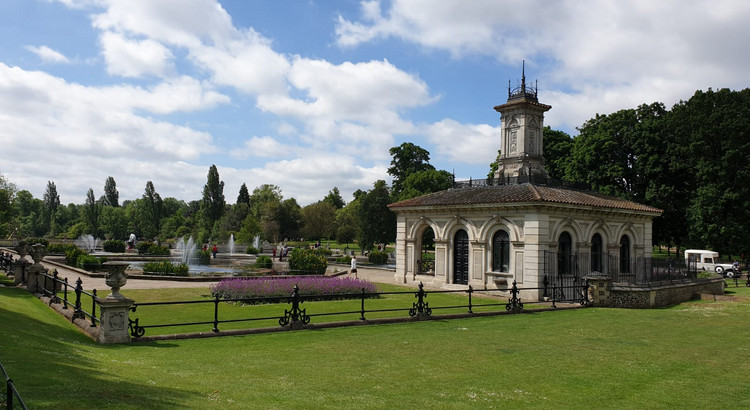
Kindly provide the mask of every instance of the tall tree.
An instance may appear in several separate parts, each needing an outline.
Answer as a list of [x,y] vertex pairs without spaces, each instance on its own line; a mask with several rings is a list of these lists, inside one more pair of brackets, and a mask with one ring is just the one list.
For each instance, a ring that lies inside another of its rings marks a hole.
[[247,187],[245,183],[243,183],[240,188],[236,203],[238,204],[242,204],[243,203],[249,206],[250,206],[250,195]]
[[101,204],[97,201],[92,188],[89,188],[87,193],[86,202],[84,206],[84,215],[87,232],[95,237],[100,237],[100,226]]
[[556,130],[552,130],[549,126],[545,126],[543,130],[544,156],[546,161],[545,168],[551,178],[562,180],[565,179],[566,166],[571,160],[571,152],[573,145],[573,140],[570,135],[562,131]]
[[60,198],[57,192],[54,182],[48,181],[47,187],[43,198],[45,210],[44,211],[45,229],[54,236],[57,232],[56,219],[57,211],[60,204]]
[[323,202],[326,202],[333,206],[337,210],[342,208],[346,205],[344,201],[340,194],[338,187],[334,187],[323,200]]
[[10,182],[0,173],[0,237],[6,238],[15,231],[17,227],[16,219],[17,213],[14,203],[16,195],[16,188],[14,184]]
[[220,180],[218,171],[216,165],[211,165],[207,177],[207,182],[203,189],[203,196],[201,204],[201,211],[203,215],[204,223],[204,227],[209,231],[213,230],[214,223],[220,219],[224,213],[226,204],[223,192],[224,186],[224,182]]
[[144,223],[142,227],[142,234],[149,238],[153,238],[157,236],[161,229],[161,220],[163,216],[163,201],[159,194],[156,191],[152,181],[148,181],[146,185],[145,191],[142,197],[143,213],[143,219]]
[[301,235],[305,238],[315,240],[325,238],[333,238],[336,233],[336,208],[329,202],[324,200],[309,205],[301,209],[302,226]]
[[400,201],[451,188],[453,184],[453,175],[447,171],[441,170],[426,170],[413,173],[407,176],[402,185],[402,190],[396,199]]
[[388,243],[393,242],[396,238],[396,215],[388,207],[390,200],[390,194],[386,182],[382,180],[378,180],[374,184],[373,188],[362,198],[359,212],[360,228],[361,228],[359,241],[362,249],[365,250],[371,249],[375,243]]
[[429,163],[429,152],[426,150],[412,143],[403,143],[397,147],[392,147],[389,151],[392,158],[391,165],[387,171],[393,178],[392,193],[396,198],[401,194],[403,183],[410,174],[423,171],[436,169]]
[[105,182],[104,189],[104,205],[109,206],[115,207],[119,207],[119,193],[116,186],[116,183],[113,177],[109,176]]

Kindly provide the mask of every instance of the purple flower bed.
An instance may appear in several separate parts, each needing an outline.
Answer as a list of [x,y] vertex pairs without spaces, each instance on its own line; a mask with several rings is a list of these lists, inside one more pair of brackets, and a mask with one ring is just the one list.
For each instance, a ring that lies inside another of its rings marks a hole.
[[369,281],[351,278],[344,278],[317,276],[299,276],[286,278],[235,278],[222,280],[209,288],[213,297],[218,296],[223,299],[237,299],[271,297],[286,297],[292,295],[294,286],[298,285],[300,295],[334,295],[355,294],[360,294],[364,287],[366,293],[376,293],[375,285]]

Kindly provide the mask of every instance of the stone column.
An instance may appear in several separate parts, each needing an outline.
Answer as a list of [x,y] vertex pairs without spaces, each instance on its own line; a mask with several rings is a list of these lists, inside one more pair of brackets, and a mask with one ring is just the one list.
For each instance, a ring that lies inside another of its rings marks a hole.
[[15,262],[14,260],[12,264],[14,279],[13,285],[16,286],[22,283],[26,283],[26,269],[29,264],[25,257],[28,253],[28,244],[24,241],[19,241],[14,250],[18,253],[19,257]]
[[101,343],[126,343],[130,342],[130,336],[128,332],[129,319],[128,312],[134,301],[125,297],[119,292],[120,288],[126,284],[127,280],[127,275],[125,271],[129,264],[127,262],[114,261],[103,263],[108,272],[105,277],[106,284],[113,290],[106,298],[100,300],[101,307],[100,314],[100,326],[97,341]]

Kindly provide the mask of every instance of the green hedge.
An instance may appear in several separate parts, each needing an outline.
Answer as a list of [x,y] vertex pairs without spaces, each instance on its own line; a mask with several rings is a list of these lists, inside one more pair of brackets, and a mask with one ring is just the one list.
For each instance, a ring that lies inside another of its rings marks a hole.
[[86,251],[77,247],[77,246],[73,245],[73,246],[68,248],[68,249],[65,253],[65,259],[67,264],[71,266],[77,266],[78,258],[83,255],[89,255]]
[[324,275],[327,268],[327,259],[318,250],[304,249],[297,248],[292,250],[288,259],[290,271],[295,274],[310,275]]
[[102,259],[98,257],[91,255],[83,254],[78,256],[76,263],[76,266],[87,271],[94,272],[101,269]]
[[179,276],[188,276],[189,268],[187,264],[176,264],[169,261],[160,261],[158,262],[148,262],[143,265],[143,269],[144,273],[152,274],[156,275]]
[[253,254],[257,255],[259,252],[259,250],[252,246],[248,246],[246,250],[246,254]]
[[269,256],[265,255],[260,255],[256,260],[255,266],[258,268],[264,269],[268,269],[272,268],[273,262],[271,258]]
[[388,257],[388,253],[383,251],[373,251],[369,253],[368,257],[368,261],[373,264],[376,265],[383,265],[387,263]]
[[53,243],[48,246],[47,245],[47,249],[48,253],[60,254],[64,254],[69,250],[76,248],[77,249],[76,245],[72,244]]
[[125,253],[126,245],[125,241],[113,239],[114,240],[109,240],[105,241],[102,245],[104,252],[121,253]]

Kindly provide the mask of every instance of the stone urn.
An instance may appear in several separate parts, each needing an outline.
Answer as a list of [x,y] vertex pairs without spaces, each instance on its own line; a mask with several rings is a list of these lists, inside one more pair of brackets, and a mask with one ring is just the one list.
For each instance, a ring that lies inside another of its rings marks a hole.
[[110,287],[113,291],[104,299],[109,300],[124,300],[126,299],[118,290],[126,284],[128,277],[125,271],[129,265],[129,262],[117,261],[110,261],[103,264],[106,267],[107,271],[105,278],[106,285]]
[[29,254],[29,250],[28,245],[26,241],[20,240],[22,241],[19,241],[14,249],[19,255],[22,260],[25,256]]
[[30,253],[35,265],[40,264],[43,258],[46,256],[47,252],[46,247],[43,245],[38,243],[31,246],[31,250]]

